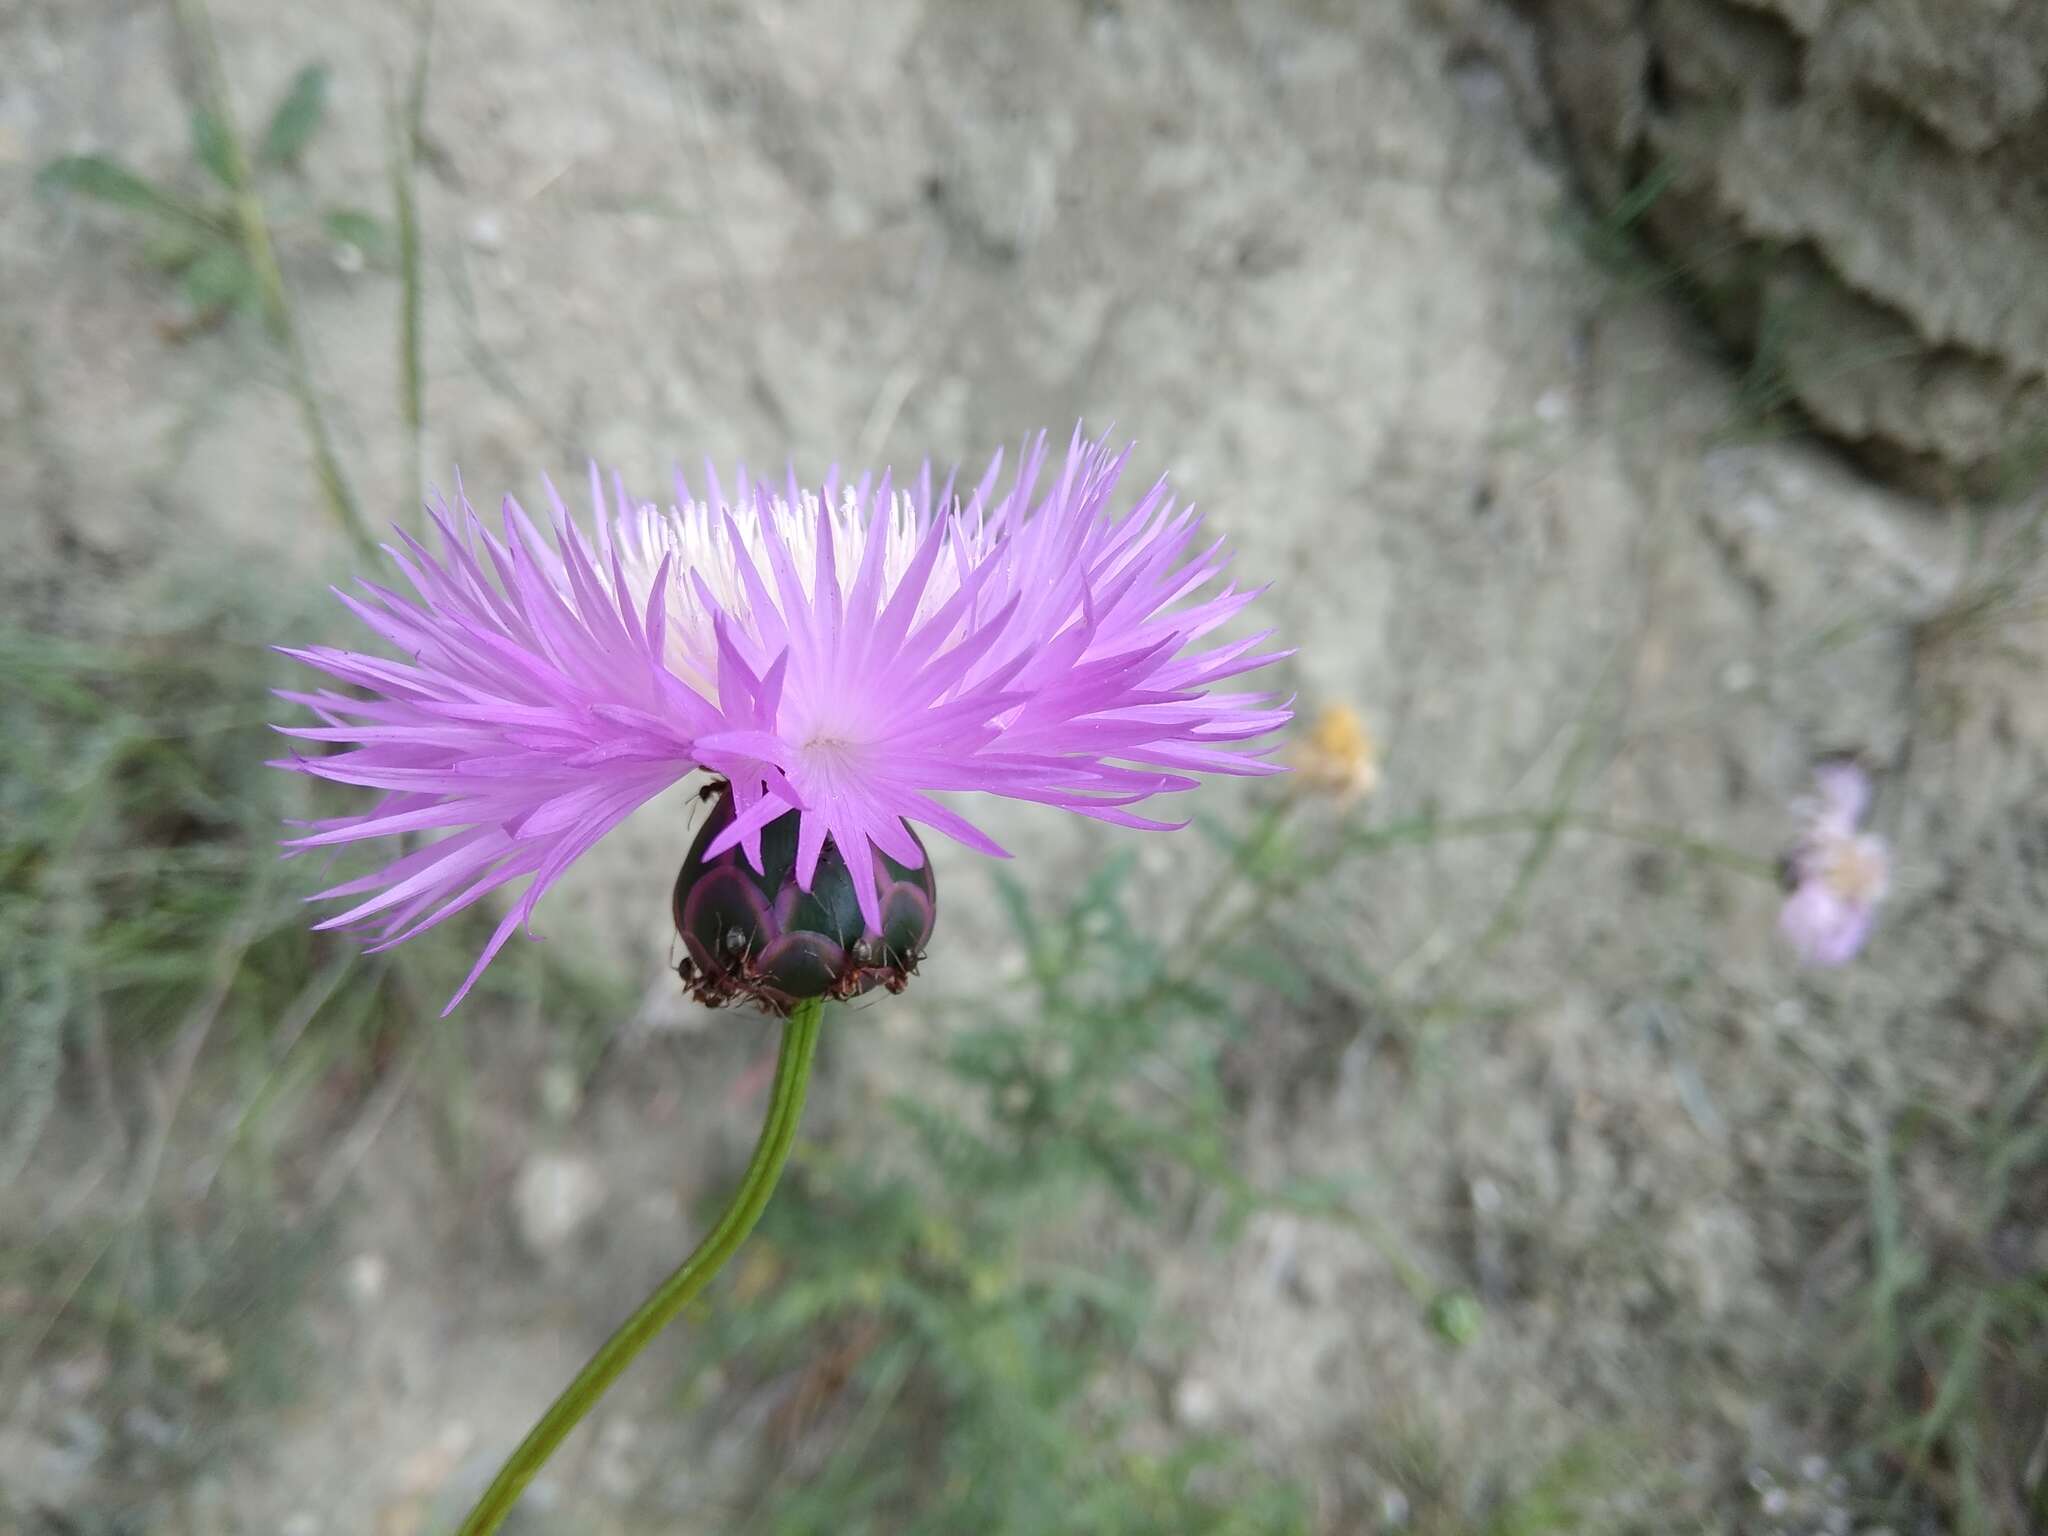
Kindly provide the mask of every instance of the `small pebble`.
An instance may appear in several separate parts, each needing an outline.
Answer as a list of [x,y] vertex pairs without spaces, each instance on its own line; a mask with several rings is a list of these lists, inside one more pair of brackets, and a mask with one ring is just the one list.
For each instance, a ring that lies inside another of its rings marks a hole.
[[366,1251],[354,1255],[348,1262],[345,1272],[346,1287],[352,1300],[364,1308],[373,1306],[382,1299],[387,1287],[389,1272],[388,1261],[378,1252]]
[[517,1232],[523,1245],[537,1257],[548,1258],[562,1251],[584,1230],[605,1204],[609,1192],[601,1173],[590,1159],[566,1153],[536,1153],[528,1158],[515,1180],[513,1203]]
[[1175,1387],[1172,1399],[1173,1416],[1183,1426],[1192,1429],[1202,1429],[1212,1426],[1221,1414],[1220,1395],[1212,1384],[1198,1376],[1187,1376]]

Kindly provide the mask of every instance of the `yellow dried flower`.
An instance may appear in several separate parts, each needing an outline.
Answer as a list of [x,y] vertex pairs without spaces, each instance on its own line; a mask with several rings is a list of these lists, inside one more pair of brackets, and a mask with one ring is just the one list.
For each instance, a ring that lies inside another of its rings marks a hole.
[[1371,795],[1380,780],[1376,740],[1358,713],[1346,704],[1332,704],[1318,714],[1305,739],[1291,756],[1303,785],[1329,795],[1343,805]]

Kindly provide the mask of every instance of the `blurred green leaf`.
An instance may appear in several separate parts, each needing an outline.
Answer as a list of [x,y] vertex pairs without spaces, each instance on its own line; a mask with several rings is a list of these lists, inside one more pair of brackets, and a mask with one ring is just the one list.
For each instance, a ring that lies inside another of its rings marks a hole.
[[186,229],[168,227],[150,233],[143,242],[143,258],[152,266],[169,273],[177,273],[189,266],[210,244]]
[[327,211],[323,217],[323,226],[331,239],[357,248],[368,258],[381,259],[390,252],[390,237],[382,222],[368,213],[356,209],[338,208]]
[[285,166],[294,163],[319,127],[324,115],[330,73],[323,64],[310,64],[297,73],[273,112],[258,151],[258,162],[267,166]]
[[95,154],[63,157],[44,166],[35,178],[38,192],[81,196],[137,212],[145,213],[190,227],[209,230],[216,227],[206,215],[171,192],[148,181],[112,159]]
[[1429,1306],[1429,1320],[1432,1327],[1444,1341],[1457,1348],[1465,1347],[1477,1338],[1484,1326],[1484,1310],[1475,1296],[1463,1290],[1448,1290],[1435,1297]]
[[194,156],[222,186],[231,190],[235,185],[229,129],[221,117],[210,109],[202,107],[193,114],[190,124]]
[[254,300],[257,293],[257,277],[237,248],[224,243],[209,248],[186,268],[182,276],[182,286],[188,298],[197,309],[208,313]]

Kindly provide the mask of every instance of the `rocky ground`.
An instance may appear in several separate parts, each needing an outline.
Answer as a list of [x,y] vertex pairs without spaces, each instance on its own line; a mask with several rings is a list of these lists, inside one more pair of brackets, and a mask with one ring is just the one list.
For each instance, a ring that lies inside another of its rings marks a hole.
[[[715,5],[443,0],[425,114],[426,460],[491,493],[577,475],[587,453],[652,487],[672,457],[772,464],[974,459],[1031,429],[1113,421],[1233,538],[1245,578],[1270,581],[1303,701],[1357,706],[1385,744],[1375,817],[1573,802],[1774,856],[1816,753],[1854,748],[1878,769],[1899,887],[1868,961],[1837,975],[1801,975],[1776,943],[1769,887],[1658,852],[1567,835],[1477,956],[1526,843],[1466,844],[1370,864],[1316,918],[1335,952],[1308,1008],[1251,1000],[1260,1047],[1237,1068],[1251,1171],[1339,1180],[1436,1275],[1471,1287],[1488,1311],[1479,1339],[1448,1353],[1376,1243],[1310,1218],[1262,1215],[1232,1244],[1163,1245],[1154,1266],[1189,1335],[1169,1411],[1241,1437],[1309,1482],[1328,1530],[1397,1528],[1430,1487],[1465,1509],[1589,1441],[1654,1469],[1636,1496],[1736,1529],[1877,1529],[1808,1343],[1857,1280],[1869,1131],[1916,1105],[1979,1114],[2039,1039],[2048,946],[2042,793],[2048,706],[2027,626],[1941,625],[2017,518],[1891,491],[1754,405],[1662,270],[1586,212],[1544,106],[1539,45],[1518,13],[1475,4]],[[687,1240],[692,1199],[725,1177],[753,1122],[728,1090],[761,1048],[670,996],[666,899],[687,810],[678,798],[600,851],[551,904],[649,999],[622,1039],[635,1068],[556,1092],[538,1023],[512,1019],[474,1090],[474,1162],[449,1172],[426,1107],[400,1097],[353,1169],[305,1386],[254,1456],[208,1470],[181,1517],[189,1530],[404,1533],[477,1483],[541,1400]],[[293,407],[253,326],[175,339],[176,303],[100,213],[0,197],[1,470],[17,602],[53,626],[191,555],[312,584],[347,554],[321,514]],[[88,146],[165,170],[186,153],[183,82],[162,8],[66,0],[0,15],[0,185],[22,193],[37,163]],[[332,64],[336,123],[303,167],[324,197],[381,205],[386,97],[410,66],[411,13],[399,3],[292,8],[217,0],[226,71],[254,103],[314,56]],[[345,271],[319,238],[287,245],[287,273],[357,491],[381,519],[411,504],[387,271]],[[62,1504],[106,1471],[47,1425],[61,1380],[0,1437],[0,1480]],[[942,854],[951,905],[930,996],[961,997],[1003,941],[980,869]],[[560,1500],[636,1485],[663,1446],[641,1390],[562,1477]],[[1026,813],[1005,818],[1036,884],[1089,859],[1093,836]],[[1147,843],[1144,870],[1168,915],[1207,853],[1191,838]],[[1947,1164],[1911,1169],[1931,1203],[1969,1203]],[[914,994],[884,1033],[946,1027]],[[2048,1257],[2019,1229],[2015,1274],[2039,1277]]]

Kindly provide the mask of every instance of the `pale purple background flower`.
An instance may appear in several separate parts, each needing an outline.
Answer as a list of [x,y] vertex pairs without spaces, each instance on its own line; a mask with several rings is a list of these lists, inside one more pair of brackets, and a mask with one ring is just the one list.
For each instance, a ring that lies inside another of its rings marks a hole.
[[1850,758],[1826,759],[1814,769],[1815,795],[1794,805],[1804,825],[1785,862],[1790,889],[1780,915],[1780,928],[1803,963],[1823,967],[1841,966],[1861,951],[1873,928],[1876,910],[1889,888],[1889,855],[1883,839],[1859,829],[1871,799],[1872,787],[1869,773]]
[[[910,489],[831,476],[819,490],[740,479],[730,498],[713,475],[701,500],[679,477],[670,508],[631,501],[615,479],[611,513],[592,467],[593,530],[580,528],[551,487],[552,543],[510,497],[495,535],[463,496],[431,506],[438,549],[402,533],[390,554],[411,593],[366,582],[341,600],[403,659],[321,646],[286,651],[353,689],[286,693],[321,720],[283,733],[344,749],[278,766],[383,792],[369,810],[312,824],[295,851],[421,833],[433,840],[315,898],[360,898],[320,927],[370,927],[380,949],[401,942],[506,885],[527,882],[450,1004],[451,1009],[563,871],[637,807],[700,766],[732,780],[738,815],[710,853],[739,844],[758,868],[760,828],[791,809],[800,810],[798,881],[808,888],[826,837],[849,849],[867,842],[911,868],[923,858],[902,822],[922,823],[988,854],[1004,851],[932,792],[972,789],[1044,803],[1128,827],[1167,828],[1129,808],[1152,795],[1194,788],[1196,772],[1279,772],[1251,742],[1286,722],[1290,710],[1270,693],[1212,690],[1287,653],[1260,649],[1270,632],[1205,643],[1258,594],[1216,583],[1228,559],[1220,539],[1197,547],[1198,517],[1173,503],[1163,478],[1122,513],[1109,503],[1128,456],[1077,432],[1053,481],[1041,494],[1046,439],[1027,444],[1017,477],[1000,492],[1001,454],[964,499],[924,471]],[[860,903],[875,922],[871,860],[852,858]]]

